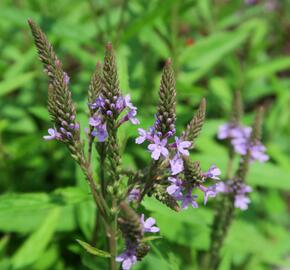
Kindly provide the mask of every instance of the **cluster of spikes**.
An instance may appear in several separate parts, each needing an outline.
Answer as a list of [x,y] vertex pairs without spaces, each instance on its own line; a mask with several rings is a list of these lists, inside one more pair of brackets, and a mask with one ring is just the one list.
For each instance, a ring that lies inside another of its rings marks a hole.
[[[153,218],[144,219],[144,215],[137,214],[138,207],[145,196],[152,196],[175,211],[185,209],[189,206],[198,207],[195,191],[199,190],[204,193],[205,204],[209,197],[215,197],[217,184],[221,172],[214,164],[206,172],[202,172],[200,162],[191,160],[189,151],[194,148],[195,142],[201,131],[205,118],[206,102],[203,98],[196,113],[183,132],[177,137],[176,124],[176,92],[175,79],[171,60],[167,60],[162,74],[159,93],[159,101],[155,121],[152,126],[146,130],[139,128],[136,143],[148,142],[148,147],[152,160],[148,166],[135,172],[124,173],[121,165],[122,157],[118,140],[118,128],[125,123],[138,125],[140,121],[136,118],[137,109],[132,103],[129,95],[124,96],[119,86],[117,69],[114,51],[111,44],[106,45],[104,63],[98,62],[88,89],[88,110],[89,114],[88,127],[85,127],[87,135],[87,144],[81,139],[80,132],[81,128],[76,119],[76,110],[69,87],[69,76],[63,69],[61,63],[44,33],[33,21],[28,20],[33,35],[40,59],[44,66],[44,70],[49,79],[48,96],[48,110],[54,126],[48,130],[49,134],[43,138],[49,140],[54,139],[66,145],[73,159],[78,163],[87,179],[94,199],[105,225],[108,235],[112,234],[115,220],[125,242],[125,251],[120,255],[110,254],[118,262],[122,262],[122,269],[130,269],[136,261],[141,260],[148,252],[150,247],[144,240],[144,233],[155,233],[159,231]],[[102,181],[97,181],[91,167],[91,158],[93,149],[97,150],[105,171]],[[124,185],[124,180],[127,176],[127,184]],[[210,180],[215,183],[209,186]],[[114,237],[120,235],[116,233]]]

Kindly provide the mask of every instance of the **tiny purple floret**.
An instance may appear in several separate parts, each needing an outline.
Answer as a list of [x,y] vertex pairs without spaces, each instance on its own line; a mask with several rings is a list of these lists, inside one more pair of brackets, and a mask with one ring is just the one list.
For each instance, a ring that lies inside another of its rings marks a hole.
[[59,132],[58,133],[56,129],[50,128],[48,130],[49,135],[47,135],[43,136],[43,139],[46,140],[61,139],[61,134]]
[[140,220],[143,227],[143,231],[146,232],[156,233],[160,231],[160,229],[156,226],[154,226],[156,222],[154,218],[151,217],[145,220],[144,219],[144,214],[142,214]]
[[117,262],[122,262],[122,268],[123,270],[127,270],[131,269],[132,266],[137,262],[136,251],[132,249],[127,249],[127,250],[115,258]]
[[160,155],[167,157],[169,154],[169,152],[167,148],[165,147],[167,143],[167,139],[165,138],[161,140],[160,139],[157,135],[154,135],[153,141],[155,142],[153,143],[148,145],[149,152],[150,150],[151,152],[151,156],[154,160],[158,160],[160,157]]

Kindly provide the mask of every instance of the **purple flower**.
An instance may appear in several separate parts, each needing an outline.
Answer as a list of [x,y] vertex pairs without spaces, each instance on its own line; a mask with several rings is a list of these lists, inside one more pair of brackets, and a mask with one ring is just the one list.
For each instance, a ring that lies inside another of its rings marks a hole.
[[94,103],[90,104],[89,104],[91,109],[104,108],[105,104],[105,99],[101,97],[98,97],[95,101]]
[[129,120],[132,124],[136,125],[140,124],[139,120],[135,117],[137,115],[137,111],[136,109],[132,109],[120,120],[119,125],[120,125]]
[[132,249],[127,249],[127,250],[115,258],[117,262],[122,262],[122,268],[123,270],[127,270],[131,269],[132,266],[137,262],[136,251]]
[[242,155],[246,155],[248,150],[250,151],[250,155],[251,161],[255,161],[256,160],[262,163],[267,161],[269,158],[269,156],[265,153],[266,149],[266,148],[262,143],[258,142],[254,143],[256,144],[249,143],[249,139],[247,138],[238,138],[232,141],[234,148],[235,152]]
[[225,182],[227,183],[220,182],[216,184],[216,191],[218,192],[229,193],[233,193],[235,197],[234,205],[236,208],[240,208],[242,210],[246,210],[248,207],[249,202],[250,204],[250,199],[245,195],[253,190],[250,186],[246,185],[243,183],[230,180],[231,181]]
[[249,137],[250,134],[252,129],[250,128],[252,127],[244,127],[234,124],[230,123],[226,123],[226,124],[220,126],[219,129],[217,138],[221,140],[228,139],[234,139],[238,138]]
[[217,193],[222,192],[220,193],[225,193],[229,192],[229,189],[227,185],[223,182],[219,182],[215,184],[215,188]]
[[160,139],[157,135],[154,135],[153,141],[154,143],[148,145],[149,152],[150,150],[151,152],[151,156],[154,160],[158,160],[160,157],[160,155],[167,157],[169,153],[168,149],[165,147],[167,143],[167,139],[165,138],[161,140]]
[[141,194],[141,193],[140,189],[136,188],[133,188],[130,192],[128,196],[128,200],[129,202],[133,201],[137,201],[139,198]]
[[139,137],[136,138],[135,141],[136,144],[141,144],[145,141],[147,136],[147,132],[143,129],[142,128],[138,128]]
[[132,104],[131,100],[131,96],[129,94],[125,96],[124,99],[124,103],[125,107],[126,107],[132,110],[136,110],[137,108]]
[[188,207],[188,205],[192,205],[193,208],[198,208],[198,205],[196,201],[195,200],[197,197],[197,195],[192,195],[192,189],[190,189],[186,194],[181,196],[179,199],[182,202],[181,207],[183,209],[187,209]]
[[102,120],[101,118],[97,116],[92,116],[94,117],[90,117],[89,120],[89,125],[94,126],[92,127],[96,127],[102,124]]
[[154,218],[151,217],[147,219],[146,220],[145,222],[144,218],[144,214],[142,214],[140,220],[143,227],[143,231],[146,232],[156,233],[160,231],[160,230],[157,226],[153,226],[156,222]]
[[178,178],[173,177],[169,177],[168,179],[171,184],[172,185],[168,186],[166,190],[168,194],[174,197],[179,197],[177,196],[183,195],[181,193],[183,189],[183,185],[182,181]]
[[204,172],[203,175],[206,178],[210,178],[216,180],[220,180],[219,176],[221,175],[221,171],[220,169],[215,166],[217,165],[212,165],[205,174]]
[[61,134],[59,132],[58,133],[56,129],[50,128],[48,130],[49,135],[43,136],[43,139],[46,140],[61,139]]
[[241,138],[236,138],[231,141],[234,148],[235,152],[242,155],[246,155],[248,147],[247,140],[248,142],[248,138],[240,137]]
[[216,185],[209,186],[208,188],[204,187],[206,186],[200,185],[198,187],[203,193],[204,191],[204,204],[205,206],[207,202],[209,197],[216,197],[216,196],[218,192],[216,188]]
[[139,120],[135,117],[137,114],[137,110],[133,109],[131,109],[127,115],[128,115],[128,118],[132,124],[136,125],[140,124]]
[[263,144],[259,143],[257,143],[257,144],[250,147],[251,155],[251,159],[252,161],[256,160],[262,163],[267,161],[269,158],[269,156],[265,153],[266,149],[266,148]]
[[191,142],[187,141],[183,141],[177,137],[175,137],[175,143],[172,145],[177,148],[177,152],[181,155],[189,156],[189,151],[185,148],[189,148],[191,146]]
[[242,210],[247,210],[248,208],[248,204],[250,203],[250,199],[246,196],[243,194],[239,194],[235,196],[234,206],[237,208],[240,208]]
[[121,96],[117,98],[116,101],[115,106],[118,111],[118,112],[122,112],[124,109],[125,107],[124,100],[125,99]]
[[106,128],[106,124],[101,124],[97,126],[96,126],[94,130],[92,131],[91,135],[98,138],[99,142],[104,142],[108,136],[107,130]]
[[183,160],[177,155],[175,155],[173,159],[169,161],[171,170],[171,174],[173,175],[177,175],[178,173],[182,172],[184,168],[183,164]]

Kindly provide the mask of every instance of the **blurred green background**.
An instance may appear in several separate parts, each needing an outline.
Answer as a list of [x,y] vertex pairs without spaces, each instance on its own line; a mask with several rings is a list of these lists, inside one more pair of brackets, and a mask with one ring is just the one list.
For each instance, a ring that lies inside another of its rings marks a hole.
[[[290,1],[196,0],[110,0],[57,0],[0,0],[0,244],[0,269],[58,270],[83,269],[106,269],[106,262],[85,253],[74,240],[78,238],[89,242],[94,234],[99,237],[98,246],[102,245],[101,235],[94,231],[96,217],[94,208],[83,177],[70,158],[64,146],[54,142],[44,142],[42,137],[51,125],[46,108],[47,79],[42,70],[27,23],[28,18],[35,20],[48,36],[71,79],[71,90],[78,105],[78,118],[83,128],[87,126],[86,97],[89,81],[97,60],[103,60],[104,45],[111,40],[117,53],[120,82],[123,92],[130,92],[134,102],[138,105],[141,127],[145,128],[152,124],[156,105],[161,69],[166,58],[172,57],[177,77],[178,115],[178,132],[188,122],[202,97],[206,97],[208,102],[207,120],[192,158],[201,160],[203,171],[214,162],[225,172],[227,161],[227,149],[215,139],[218,126],[227,121],[231,108],[232,93],[236,90],[241,91],[245,104],[244,122],[250,124],[255,110],[260,104],[265,106],[264,140],[271,160],[266,164],[253,164],[248,181],[256,190],[251,194],[252,204],[247,212],[237,212],[237,218],[232,226],[222,251],[222,263],[220,269],[246,269],[253,270],[276,269],[290,269],[290,222],[289,215],[290,163]],[[202,269],[200,265],[209,245],[210,225],[212,221],[214,199],[205,208],[200,200],[200,209],[191,209],[178,214],[173,212],[154,200],[147,199],[143,205],[157,221],[163,239],[153,241],[151,253],[133,269]],[[120,132],[121,139],[126,151],[123,162],[125,168],[143,167],[150,158],[144,147],[133,144],[138,131],[135,126],[126,125]]]

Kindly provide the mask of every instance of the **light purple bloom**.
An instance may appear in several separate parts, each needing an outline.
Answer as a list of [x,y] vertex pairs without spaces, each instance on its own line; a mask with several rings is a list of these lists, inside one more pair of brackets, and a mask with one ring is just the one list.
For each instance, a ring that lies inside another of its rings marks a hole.
[[171,184],[172,185],[168,186],[166,190],[168,194],[174,197],[178,197],[177,198],[182,195],[181,193],[183,189],[183,185],[182,181],[178,178],[174,177],[169,177],[168,179]]
[[215,186],[216,192],[220,193],[219,192],[225,193],[229,192],[229,190],[228,185],[227,185],[223,182],[218,182],[218,184],[217,182]]
[[135,117],[137,114],[137,110],[135,110],[131,109],[128,114],[129,119],[132,124],[136,125],[140,124],[139,120]]
[[90,117],[89,120],[89,125],[94,126],[92,127],[96,127],[102,124],[102,120],[101,118],[97,116],[92,116],[94,117]]
[[205,174],[204,172],[203,175],[203,176],[207,178],[210,178],[216,180],[220,180],[219,176],[221,175],[221,170],[217,167],[215,166],[217,165],[212,165]]
[[181,206],[182,209],[187,209],[188,207],[188,205],[192,205],[193,208],[198,208],[198,205],[196,201],[195,200],[197,197],[197,195],[192,195],[192,190],[190,189],[187,193],[179,198],[179,201],[180,199],[182,203]]
[[160,139],[157,135],[154,135],[153,141],[155,142],[153,143],[148,145],[148,148],[151,152],[151,156],[154,160],[158,160],[160,157],[160,155],[167,157],[169,153],[168,149],[165,147],[167,143],[167,139],[165,138],[161,140]]
[[246,193],[252,192],[252,188],[250,186],[243,184],[245,183],[240,183],[231,180],[226,183],[220,182],[216,184],[216,190],[217,192],[230,193],[234,193],[235,195],[234,207],[239,208],[242,210],[246,210],[248,207],[249,202],[250,204],[250,200],[246,195]]
[[124,98],[121,96],[119,97],[118,97],[116,101],[116,105],[115,105],[117,110],[120,112],[124,110],[125,106],[124,102]]
[[177,137],[175,137],[175,143],[172,145],[177,148],[177,152],[182,155],[189,156],[189,151],[186,149],[189,148],[191,146],[191,142],[187,141],[183,141]]
[[133,201],[137,201],[139,198],[141,194],[141,193],[140,189],[136,188],[133,188],[130,192],[128,196],[128,200],[129,202]]
[[122,268],[123,270],[127,270],[131,269],[132,266],[137,262],[136,251],[131,249],[127,249],[127,250],[115,258],[117,262],[122,262]]
[[184,167],[183,161],[177,154],[173,159],[169,161],[171,170],[171,174],[173,175],[177,175],[179,173],[183,171]]
[[251,161],[255,161],[256,160],[262,163],[267,161],[269,158],[269,156],[265,153],[266,149],[266,148],[262,143],[258,142],[257,142],[254,144],[249,143],[249,139],[247,138],[239,138],[232,141],[234,148],[235,152],[236,152],[242,155],[246,155],[248,150],[250,150],[251,160]]
[[50,128],[48,130],[49,135],[47,135],[43,136],[43,139],[46,140],[61,139],[61,134],[59,132],[58,133],[56,129]]
[[140,128],[138,128],[139,138],[138,136],[135,140],[136,144],[142,144],[146,139],[147,133],[144,129]]
[[96,126],[94,130],[93,130],[91,134],[93,135],[91,136],[97,137],[99,141],[100,142],[104,142],[108,136],[107,130],[106,128],[106,124],[102,124],[97,126]]
[[265,153],[266,149],[266,148],[263,144],[259,143],[250,147],[251,155],[251,160],[256,160],[262,163],[265,162],[269,159],[269,156]]
[[131,100],[131,96],[129,94],[125,96],[124,99],[124,103],[125,107],[129,108],[131,110],[136,110],[137,108],[132,104]]
[[247,210],[248,208],[248,204],[250,203],[250,199],[246,196],[243,194],[239,194],[235,196],[235,200],[234,205],[236,208],[240,208],[242,210]]
[[202,185],[199,185],[198,187],[203,193],[204,191],[204,204],[205,206],[207,202],[209,197],[216,197],[216,196],[218,192],[216,188],[216,185],[211,185],[213,186],[206,187]]
[[219,128],[218,134],[217,138],[221,140],[227,139],[246,138],[244,137],[248,138],[250,135],[252,129],[250,128],[252,127],[244,127],[230,123],[228,123],[221,125]]
[[248,138],[240,137],[241,138],[236,138],[231,141],[234,148],[235,152],[242,155],[246,155],[248,147],[248,142],[247,144]]
[[95,101],[94,103],[90,104],[89,104],[91,108],[92,109],[103,108],[105,105],[105,99],[101,97],[98,97]]
[[160,231],[160,229],[156,226],[154,226],[156,222],[154,218],[151,217],[145,220],[144,219],[144,214],[142,214],[140,220],[143,227],[143,231],[146,232],[156,233]]

